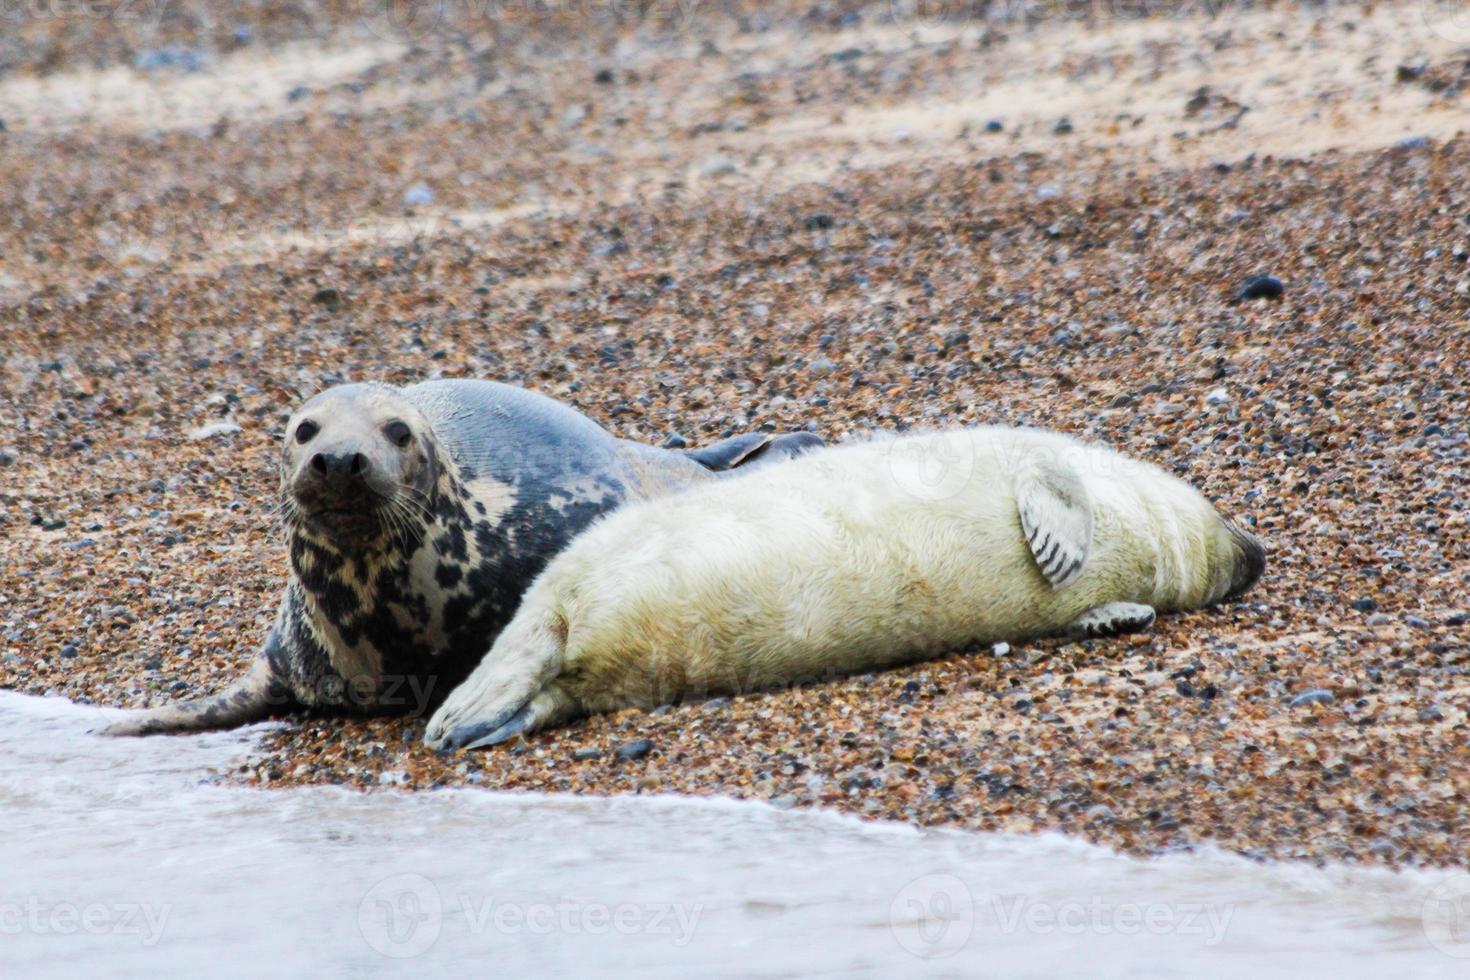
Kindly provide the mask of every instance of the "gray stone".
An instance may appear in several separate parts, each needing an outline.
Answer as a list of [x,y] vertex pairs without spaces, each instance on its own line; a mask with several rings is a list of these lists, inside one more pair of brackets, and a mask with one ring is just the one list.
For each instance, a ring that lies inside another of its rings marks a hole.
[[1296,708],[1316,704],[1326,704],[1336,700],[1331,692],[1324,689],[1314,689],[1295,696],[1289,703],[1289,707]]

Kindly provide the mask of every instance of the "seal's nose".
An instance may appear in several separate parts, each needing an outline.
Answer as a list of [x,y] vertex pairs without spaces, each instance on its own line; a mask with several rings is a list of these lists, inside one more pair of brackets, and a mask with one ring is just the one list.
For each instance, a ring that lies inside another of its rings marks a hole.
[[346,489],[365,480],[370,470],[370,463],[362,453],[351,452],[317,453],[310,459],[310,466],[320,480],[334,489],[341,490]]

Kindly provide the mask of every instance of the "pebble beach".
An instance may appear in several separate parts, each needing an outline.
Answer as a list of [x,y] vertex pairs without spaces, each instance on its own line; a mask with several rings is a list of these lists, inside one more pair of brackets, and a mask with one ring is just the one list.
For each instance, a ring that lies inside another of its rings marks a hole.
[[323,784],[428,792],[451,786],[596,794],[672,793],[731,797],[965,830],[1054,831],[1140,855],[1211,845],[1254,858],[1470,868],[1470,531],[1466,527],[1470,320],[1470,28],[1433,3],[1220,5],[1152,10],[893,3],[438,7],[424,23],[374,17],[358,4],[174,4],[157,20],[35,17],[0,41],[0,690],[138,708],[209,694],[242,673],[265,636],[287,568],[276,508],[276,455],[290,408],[331,383],[477,376],[520,384],[571,404],[623,438],[699,445],[735,432],[810,429],[826,438],[967,423],[1037,424],[1108,443],[1187,478],[1267,544],[1267,575],[1242,602],[1161,620],[1147,633],[1112,640],[985,647],[877,675],[592,718],[503,749],[439,756],[421,744],[426,719],[293,716],[225,779],[265,787]]

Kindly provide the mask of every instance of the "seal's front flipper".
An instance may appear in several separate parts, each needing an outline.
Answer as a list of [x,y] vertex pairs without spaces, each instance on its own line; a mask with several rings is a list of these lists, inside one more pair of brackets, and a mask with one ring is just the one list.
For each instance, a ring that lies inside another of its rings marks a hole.
[[254,661],[246,675],[219,694],[212,697],[154,709],[131,712],[119,720],[100,730],[99,734],[110,736],[139,736],[165,733],[228,728],[264,719],[274,712],[295,704],[284,685],[277,681],[268,659],[263,656]]
[[444,741],[449,747],[459,746],[469,750],[496,745],[524,734],[528,735],[574,717],[578,714],[577,703],[558,686],[554,684],[541,690],[505,723],[492,729],[485,725],[464,726],[450,732]]
[[449,750],[477,745],[493,744],[561,720],[574,713],[575,705],[553,682],[561,670],[565,649],[566,626],[558,616],[538,604],[530,594],[476,670],[452,692],[430,720],[424,739],[434,749]]
[[686,455],[711,471],[722,472],[795,457],[825,446],[824,440],[808,431],[774,435],[759,433],[748,433],[728,438],[699,449],[686,451]]
[[1125,602],[1113,602],[1096,607],[1083,614],[1063,629],[1060,635],[1066,639],[1076,641],[1095,638],[1111,637],[1146,629],[1154,623],[1156,616],[1155,610],[1149,605]]
[[1083,570],[1089,554],[1093,532],[1093,518],[1090,498],[1081,477],[1070,466],[1047,459],[1027,459],[1013,482],[1021,528],[1038,568],[1054,589],[1060,589],[1074,582]]

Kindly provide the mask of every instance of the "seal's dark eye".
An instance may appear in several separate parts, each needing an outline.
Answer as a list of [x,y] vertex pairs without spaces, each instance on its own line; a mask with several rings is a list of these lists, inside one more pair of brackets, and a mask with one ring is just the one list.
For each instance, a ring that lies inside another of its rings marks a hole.
[[413,439],[411,428],[402,421],[395,420],[387,424],[383,430],[386,437],[401,449],[407,447]]
[[303,444],[309,441],[316,435],[319,430],[318,424],[309,420],[300,423],[295,432],[295,437],[297,442]]

